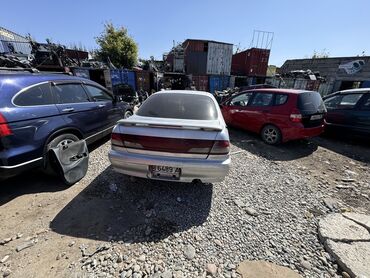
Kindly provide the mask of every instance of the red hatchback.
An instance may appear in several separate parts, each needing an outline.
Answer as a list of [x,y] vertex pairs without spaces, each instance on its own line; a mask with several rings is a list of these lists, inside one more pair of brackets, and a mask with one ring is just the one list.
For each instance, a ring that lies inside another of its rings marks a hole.
[[231,97],[220,105],[223,116],[228,125],[248,130],[260,134],[264,142],[268,144],[276,144],[292,140],[312,137],[320,135],[324,130],[324,118],[326,111],[322,98],[318,92],[286,89],[257,89],[245,91]]

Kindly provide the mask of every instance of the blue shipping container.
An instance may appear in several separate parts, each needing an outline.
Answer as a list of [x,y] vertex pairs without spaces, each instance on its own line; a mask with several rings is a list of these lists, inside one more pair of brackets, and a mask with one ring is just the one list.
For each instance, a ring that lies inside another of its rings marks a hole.
[[136,90],[136,83],[135,72],[131,71],[118,69],[115,69],[110,71],[112,86],[118,85],[121,84],[127,84],[131,86],[132,86],[133,89]]
[[122,82],[123,84],[127,84],[131,86],[136,92],[136,83],[135,72],[126,70],[121,70],[121,76]]
[[228,88],[230,84],[230,76],[221,76],[211,75],[209,78],[209,87],[210,93],[214,94],[215,90],[220,91],[224,90]]
[[362,88],[370,88],[370,80],[368,81],[363,81],[361,87]]
[[112,85],[113,86],[117,85],[122,84],[122,80],[120,70],[116,69],[115,70],[111,70],[110,73],[111,77]]

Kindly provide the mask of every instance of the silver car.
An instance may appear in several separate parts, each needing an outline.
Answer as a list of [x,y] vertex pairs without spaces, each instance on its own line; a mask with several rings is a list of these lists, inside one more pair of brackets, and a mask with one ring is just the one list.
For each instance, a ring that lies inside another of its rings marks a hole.
[[228,173],[230,164],[229,149],[230,144],[228,131],[219,107],[214,97],[210,93],[193,91],[163,91],[150,96],[142,105],[136,114],[127,119],[120,120],[113,129],[111,141],[113,147],[109,153],[109,158],[114,169],[118,172],[132,176],[153,179],[186,182],[201,181],[205,183],[209,183],[222,181]]

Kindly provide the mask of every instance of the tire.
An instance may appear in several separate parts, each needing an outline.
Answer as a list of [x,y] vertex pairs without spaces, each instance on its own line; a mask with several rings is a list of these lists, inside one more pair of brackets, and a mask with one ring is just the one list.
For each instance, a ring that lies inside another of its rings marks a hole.
[[[68,133],[66,133],[58,136],[52,140],[50,141],[46,147],[46,156],[45,154],[46,164],[44,170],[46,174],[55,176],[59,176],[62,174],[58,172],[55,159],[52,159],[49,154],[51,148],[53,148],[57,147],[61,145],[66,145],[70,143],[75,142],[80,140],[76,135]],[[63,179],[65,183],[67,182]],[[67,185],[71,185],[69,184],[67,183]]]
[[126,110],[124,114],[124,119],[126,119],[132,116],[133,114],[134,113],[130,110]]
[[267,144],[272,145],[276,145],[280,143],[281,143],[282,137],[281,132],[279,128],[273,125],[266,125],[261,131],[261,137],[263,141]]

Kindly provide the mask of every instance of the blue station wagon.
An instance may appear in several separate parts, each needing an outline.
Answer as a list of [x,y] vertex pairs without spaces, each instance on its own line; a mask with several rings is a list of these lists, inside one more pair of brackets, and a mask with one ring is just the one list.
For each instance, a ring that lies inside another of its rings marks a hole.
[[28,169],[41,166],[45,169],[51,169],[48,157],[48,149],[83,139],[89,144],[109,134],[118,120],[132,115],[132,109],[127,103],[121,102],[102,86],[90,80],[61,74],[37,74],[13,72],[0,72],[0,180],[14,176]]

